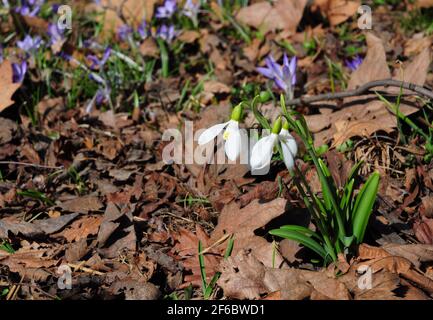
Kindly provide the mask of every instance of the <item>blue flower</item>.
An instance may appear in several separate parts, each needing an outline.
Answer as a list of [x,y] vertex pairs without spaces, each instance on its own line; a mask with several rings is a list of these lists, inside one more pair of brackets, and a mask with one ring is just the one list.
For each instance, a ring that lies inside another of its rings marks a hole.
[[90,67],[91,69],[95,69],[102,68],[108,60],[111,54],[111,48],[109,47],[108,46],[104,52],[103,56],[100,60],[97,56],[93,55],[88,55],[87,58],[91,63]]
[[258,67],[256,70],[263,75],[268,78],[273,80],[276,86],[282,90],[287,93],[293,92],[293,87],[296,83],[296,76],[297,60],[296,56],[289,60],[286,54],[284,54],[283,61],[283,65],[279,65],[271,55],[265,58],[266,67]]
[[25,61],[20,62],[22,63],[12,63],[12,67],[13,75],[12,77],[13,83],[20,83],[24,81],[25,75],[27,71],[27,62]]
[[178,34],[179,33],[175,30],[174,25],[166,26],[168,25],[162,25],[158,30],[156,36],[159,37],[164,40],[168,43],[171,43],[173,40]]
[[187,0],[185,3],[185,4],[182,11],[183,14],[191,19],[196,22],[197,20],[197,16],[199,12],[200,7],[200,3],[198,1],[195,5],[194,2],[191,0]]
[[166,0],[164,3],[164,5],[157,8],[157,11],[155,15],[156,18],[171,18],[172,16],[175,12],[177,7],[176,2],[176,0]]
[[52,45],[62,41],[64,38],[63,31],[60,29],[58,27],[56,23],[51,23],[53,24],[49,24],[48,28],[47,33],[50,39],[50,45]]
[[345,63],[348,68],[352,71],[354,71],[359,68],[359,67],[362,63],[363,62],[363,58],[358,55],[356,55],[354,59],[350,61],[351,60],[346,60]]
[[117,31],[117,35],[121,41],[126,41],[130,34],[131,35],[133,32],[133,28],[128,25],[125,24],[119,27],[118,27]]
[[24,39],[21,41],[17,41],[17,46],[27,54],[32,53],[34,53],[40,46],[42,42],[42,41],[41,37],[37,36],[36,35],[33,39],[30,35],[26,35]]
[[145,19],[144,18],[142,22],[138,27],[137,32],[138,32],[142,40],[146,39],[149,35],[148,29],[147,28],[147,24]]
[[36,16],[39,12],[42,5],[44,4],[45,0],[22,0],[20,6],[16,7],[15,11],[20,14],[24,16]]

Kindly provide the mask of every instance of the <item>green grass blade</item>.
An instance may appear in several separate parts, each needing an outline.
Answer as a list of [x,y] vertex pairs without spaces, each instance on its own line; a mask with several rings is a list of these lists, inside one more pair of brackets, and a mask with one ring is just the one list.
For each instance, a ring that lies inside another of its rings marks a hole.
[[198,253],[200,269],[201,278],[202,282],[203,294],[205,294],[207,290],[208,285],[206,279],[206,275],[204,258],[203,254],[200,253],[203,251],[201,240],[200,242],[199,240],[198,247]]
[[157,38],[157,42],[159,46],[160,50],[161,61],[162,69],[162,77],[167,78],[169,75],[169,60],[168,53],[164,40],[160,38]]

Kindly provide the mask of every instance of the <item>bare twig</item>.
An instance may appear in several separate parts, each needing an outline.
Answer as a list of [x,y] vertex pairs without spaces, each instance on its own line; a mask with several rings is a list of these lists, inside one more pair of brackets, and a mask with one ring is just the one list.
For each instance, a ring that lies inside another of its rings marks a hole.
[[406,89],[412,91],[428,98],[433,99],[433,91],[421,86],[411,83],[390,79],[385,79],[383,80],[378,80],[369,82],[355,89],[341,92],[333,93],[322,94],[313,96],[306,97],[302,97],[286,101],[286,105],[300,105],[305,104],[307,105],[316,102],[324,101],[329,100],[341,99],[350,97],[358,96],[375,93],[370,91],[371,88],[384,86],[385,87],[396,87]]
[[60,167],[54,166],[43,165],[37,164],[27,163],[23,162],[9,161],[0,161],[0,164],[9,164],[23,166],[28,166],[40,168],[56,170],[60,170],[64,168],[63,166],[58,166]]

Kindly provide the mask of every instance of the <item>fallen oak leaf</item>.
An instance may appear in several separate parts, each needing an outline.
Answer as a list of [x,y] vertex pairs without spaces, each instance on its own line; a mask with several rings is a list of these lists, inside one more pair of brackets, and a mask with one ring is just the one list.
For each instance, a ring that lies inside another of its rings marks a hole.
[[361,4],[361,0],[314,0],[313,6],[313,10],[318,7],[323,14],[327,17],[331,25],[334,26],[339,24],[347,20],[354,15],[357,11]]
[[62,202],[59,206],[62,210],[72,212],[76,212],[86,214],[90,212],[91,211],[96,211],[100,210],[103,206],[103,205],[97,196],[82,196],[84,197],[79,197],[69,200]]
[[287,200],[281,198],[277,198],[270,202],[260,203],[257,199],[241,209],[239,204],[233,201],[226,205],[221,212],[217,225],[211,235],[211,241],[215,242],[227,234],[233,234],[234,244],[233,255],[243,250],[252,250],[254,256],[266,266],[279,266],[283,261],[281,255],[275,251],[273,245],[263,238],[255,235],[254,231],[260,228],[262,228],[272,220],[280,216],[285,213],[286,209]]
[[286,30],[295,33],[298,25],[302,18],[304,9],[307,3],[307,0],[280,0],[274,1],[273,5],[266,1],[258,2],[246,7],[241,8],[235,18],[242,23],[257,28],[257,29],[262,28],[264,32],[280,30]]
[[22,235],[30,238],[48,235],[52,234],[62,229],[79,215],[78,213],[72,213],[56,218],[51,218],[43,220],[37,220],[31,223],[27,222],[13,223],[9,221],[0,220],[0,238],[9,238],[9,232],[15,235],[23,234]]
[[337,280],[328,276],[326,272],[322,271],[318,272],[292,268],[288,269],[279,269],[267,267],[255,258],[252,251],[248,251],[242,250],[235,256],[231,256],[227,260],[223,260],[220,266],[221,276],[217,283],[224,291],[225,296],[237,299],[257,299],[266,294],[271,294],[275,292],[280,292],[281,299],[297,300],[301,300],[313,297],[321,297],[327,299],[333,299],[346,300],[350,299],[350,294],[345,285]]
[[21,83],[13,83],[13,71],[11,62],[8,60],[4,60],[0,65],[0,89],[1,87],[0,94],[0,113],[15,102],[11,98],[15,92],[21,85]]
[[[206,248],[213,246],[209,237],[200,225],[196,224],[196,230],[195,234],[191,231],[184,228],[181,228],[178,233],[174,234],[173,237],[175,239],[176,243],[171,252],[174,257],[181,260],[184,268],[192,273],[191,275],[186,275],[184,279],[185,285],[191,284],[198,287],[201,285],[201,273],[198,255],[198,247],[199,241],[201,242],[203,247]],[[214,275],[221,259],[222,259],[222,254],[216,248],[203,254],[206,271],[207,281],[209,282]]]
[[86,239],[90,235],[96,235],[102,222],[103,216],[85,216],[73,222],[70,227],[63,232],[62,235],[68,242],[78,241],[82,239]]

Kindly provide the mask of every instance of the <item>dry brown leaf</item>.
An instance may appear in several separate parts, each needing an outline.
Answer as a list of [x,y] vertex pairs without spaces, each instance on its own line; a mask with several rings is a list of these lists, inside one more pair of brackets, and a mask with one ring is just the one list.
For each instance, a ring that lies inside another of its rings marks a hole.
[[90,235],[95,235],[98,233],[99,227],[102,222],[102,216],[84,216],[78,220],[74,221],[68,229],[63,232],[63,236],[65,237],[68,242],[78,241],[82,239],[86,239]]
[[100,210],[103,206],[103,205],[97,196],[84,196],[82,197],[78,197],[61,203],[59,206],[61,208],[65,211],[82,213],[85,214],[90,212],[91,211],[96,211]]
[[183,32],[182,33],[178,38],[181,41],[187,43],[192,43],[196,41],[200,37],[200,33],[197,31],[191,30],[187,30]]
[[[198,248],[199,240],[202,244],[203,249],[209,248],[212,244],[211,240],[204,230],[197,224],[195,233],[189,230],[183,228],[179,230],[179,233],[175,234],[174,237],[175,241],[177,242],[172,251],[175,257],[180,258],[186,270],[188,270],[193,274],[189,275],[186,275],[184,279],[185,285],[190,283],[195,286],[201,286],[201,275],[198,257]],[[211,279],[215,273],[222,256],[216,249],[210,249],[207,253],[203,254],[206,270],[207,282]]]
[[149,37],[142,42],[139,48],[140,53],[144,56],[147,57],[155,57],[155,58],[159,56],[159,49],[156,43],[153,39]]
[[222,261],[220,268],[222,273],[217,285],[223,288],[225,296],[237,299],[256,299],[265,294],[270,294],[275,297],[275,292],[279,292],[278,297],[282,299],[295,300],[300,300],[305,299],[311,296],[311,298],[336,299],[345,300],[350,299],[350,295],[345,285],[337,280],[328,276],[325,272],[316,272],[299,269],[279,269],[267,267],[255,258],[252,252],[241,251],[236,255]]
[[99,252],[106,257],[111,258],[117,257],[123,250],[134,252],[136,251],[136,237],[131,208],[129,204],[116,206],[114,203],[110,202],[107,205],[101,225],[100,225],[97,237]]
[[266,1],[258,2],[246,7],[241,8],[236,17],[237,20],[250,26],[257,28],[257,29],[262,28],[264,32],[280,30],[286,30],[295,33],[298,25],[302,18],[304,9],[307,2],[306,0],[278,0],[272,5]]
[[331,25],[334,26],[339,24],[345,21],[354,15],[357,11],[361,4],[361,0],[314,0],[313,6],[319,7],[321,12],[327,17]]
[[204,83],[204,87],[203,88],[205,92],[214,93],[229,93],[231,90],[227,85],[218,81],[213,80],[209,80]]
[[387,244],[381,247],[387,252],[392,255],[399,256],[403,257],[409,260],[415,267],[419,268],[422,262],[428,262],[433,261],[433,245],[421,244],[408,244],[404,245],[396,244]]
[[13,104],[12,96],[15,92],[21,85],[21,83],[13,83],[12,80],[13,73],[12,69],[12,65],[10,61],[4,60],[0,67],[0,112],[1,112],[5,109]]
[[64,215],[58,218],[51,218],[43,220],[37,220],[31,223],[23,221],[19,223],[15,223],[8,221],[4,219],[0,221],[0,238],[9,238],[8,232],[10,232],[15,235],[21,234],[29,238],[53,234],[63,228],[79,215],[77,213],[70,213],[72,214]]
[[0,144],[2,144],[2,148],[4,147],[3,144],[5,144],[11,141],[15,135],[15,134],[18,130],[18,125],[13,121],[9,119],[0,117]]
[[[104,21],[104,31],[109,34],[125,23],[135,28],[145,19],[149,22],[153,15],[154,6],[159,0],[102,0],[101,5],[96,7],[98,11],[103,9],[104,13],[103,17]],[[125,22],[120,18],[121,16],[125,18]]]
[[280,198],[274,200],[266,203],[260,203],[257,199],[241,209],[239,204],[233,201],[224,207],[219,217],[218,224],[211,235],[211,240],[215,242],[226,234],[234,234],[234,241],[233,254],[245,250],[251,250],[253,255],[266,266],[279,266],[284,261],[278,252],[273,258],[274,249],[271,243],[270,243],[263,238],[255,235],[254,231],[263,227],[272,220],[285,213],[287,200]]
[[404,55],[407,56],[411,56],[415,54],[419,54],[421,52],[425,49],[430,47],[432,43],[433,37],[433,36],[425,37],[424,36],[420,38],[417,34],[415,36],[408,40],[405,44],[404,51]]
[[422,8],[426,8],[433,7],[433,0],[415,0],[415,5],[418,7]]
[[413,228],[415,235],[420,242],[426,244],[433,244],[433,219],[426,219],[424,218],[420,221],[416,221],[413,227]]

